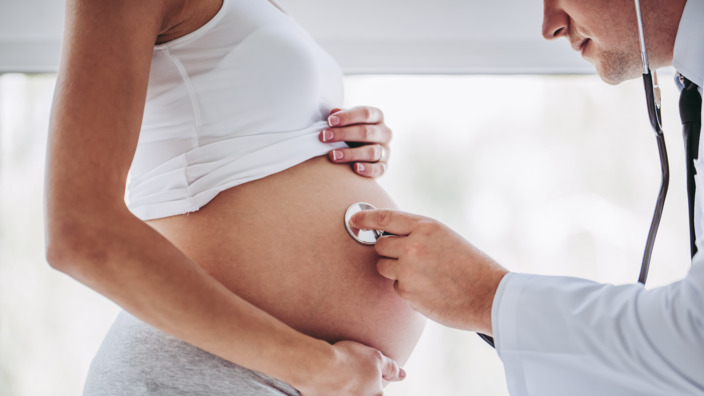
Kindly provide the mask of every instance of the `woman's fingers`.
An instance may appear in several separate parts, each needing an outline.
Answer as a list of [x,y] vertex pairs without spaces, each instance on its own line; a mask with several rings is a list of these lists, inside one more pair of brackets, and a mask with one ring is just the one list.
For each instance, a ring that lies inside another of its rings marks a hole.
[[365,177],[375,178],[383,175],[387,169],[389,154],[389,143],[392,137],[392,131],[383,123],[384,117],[383,112],[377,108],[363,106],[345,110],[333,109],[328,119],[329,127],[321,131],[320,140],[325,143],[340,142],[347,142],[350,148],[333,150],[328,154],[331,162],[352,164],[354,172]]
[[344,149],[334,149],[329,154],[331,161],[339,163],[364,162],[372,163],[379,162],[387,162],[389,157],[388,152],[390,151],[380,144],[373,144],[356,148]]
[[381,368],[382,378],[387,381],[400,381],[404,379],[406,375],[405,371],[393,360],[389,358],[382,354],[382,366]]
[[361,176],[372,178],[377,178],[381,176],[385,173],[386,169],[386,163],[365,163],[359,162],[354,165],[354,172]]
[[354,172],[362,176],[373,178],[382,176],[386,170],[388,161],[388,150],[380,145],[368,145],[362,147],[346,149],[335,149],[329,152],[328,156],[331,161],[337,163],[352,163]]
[[382,123],[384,119],[383,112],[378,108],[366,106],[361,106],[345,110],[335,109],[334,108],[328,118],[328,123],[330,127],[341,127],[359,124],[375,124]]
[[362,124],[332,128],[327,128],[321,132],[320,137],[321,141],[328,143],[341,141],[359,143],[373,143],[386,144],[390,142],[392,138],[392,131],[383,123],[381,124]]

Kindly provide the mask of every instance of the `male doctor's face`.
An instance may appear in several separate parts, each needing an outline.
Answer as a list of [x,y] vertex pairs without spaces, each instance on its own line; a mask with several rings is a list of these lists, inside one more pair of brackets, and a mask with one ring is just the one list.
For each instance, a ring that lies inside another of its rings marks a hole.
[[625,80],[639,77],[642,71],[636,14],[633,0],[544,0],[543,36],[548,40],[564,37],[569,40],[573,49],[581,53],[582,57],[593,64],[601,78],[609,84],[617,84]]

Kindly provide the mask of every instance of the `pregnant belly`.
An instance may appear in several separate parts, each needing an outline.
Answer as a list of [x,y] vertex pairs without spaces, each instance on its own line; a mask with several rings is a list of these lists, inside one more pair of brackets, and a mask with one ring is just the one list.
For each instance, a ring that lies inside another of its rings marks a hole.
[[377,256],[373,248],[356,243],[347,233],[342,219],[347,208],[353,202],[364,201],[379,207],[394,207],[393,202],[375,181],[357,176],[348,167],[329,163],[325,157],[318,157],[277,174],[224,191],[196,213],[148,221],[151,225],[233,292],[303,333],[332,342],[343,340],[354,340],[376,348],[402,363],[408,358],[422,331],[424,320],[396,295],[392,282],[380,276],[376,271]]

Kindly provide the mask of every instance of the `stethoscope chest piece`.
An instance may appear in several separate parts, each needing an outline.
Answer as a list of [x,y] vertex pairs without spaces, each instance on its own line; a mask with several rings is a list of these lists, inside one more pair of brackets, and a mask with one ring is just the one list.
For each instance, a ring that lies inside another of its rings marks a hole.
[[383,235],[383,232],[376,230],[362,230],[351,226],[349,223],[352,216],[360,211],[376,209],[373,205],[363,202],[358,202],[349,206],[345,214],[344,220],[345,226],[350,236],[358,242],[367,245],[374,245],[377,239]]

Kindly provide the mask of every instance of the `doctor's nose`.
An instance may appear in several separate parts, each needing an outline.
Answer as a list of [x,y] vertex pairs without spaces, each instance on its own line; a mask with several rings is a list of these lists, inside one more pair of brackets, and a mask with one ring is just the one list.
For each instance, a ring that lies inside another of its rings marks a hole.
[[569,26],[569,16],[562,10],[557,8],[554,0],[544,0],[544,16],[543,20],[542,33],[545,39],[550,40],[564,36],[567,34],[567,30]]

